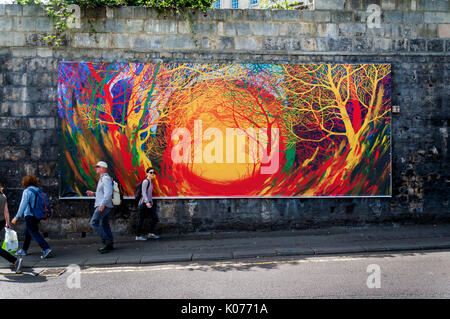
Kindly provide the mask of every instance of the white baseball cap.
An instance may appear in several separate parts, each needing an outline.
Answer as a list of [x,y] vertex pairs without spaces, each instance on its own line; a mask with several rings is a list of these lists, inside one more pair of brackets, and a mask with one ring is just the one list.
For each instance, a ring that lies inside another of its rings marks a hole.
[[95,166],[95,167],[99,167],[108,168],[108,167],[107,163],[103,161],[99,161]]

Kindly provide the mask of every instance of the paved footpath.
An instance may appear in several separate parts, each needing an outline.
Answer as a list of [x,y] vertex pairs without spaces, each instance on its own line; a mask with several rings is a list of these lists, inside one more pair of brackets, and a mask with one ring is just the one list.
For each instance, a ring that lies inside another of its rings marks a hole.
[[[49,239],[48,241],[54,253],[52,257],[44,260],[40,260],[40,249],[33,241],[28,256],[24,257],[23,268],[66,267],[74,263],[81,267],[123,265],[132,265],[156,263],[210,261],[245,258],[280,256],[365,253],[378,252],[412,251],[450,249],[450,224],[447,225],[404,225],[382,226],[346,227],[336,227],[324,229],[299,230],[291,231],[197,233],[180,235],[172,234],[162,234],[160,239],[152,239],[145,242],[135,242],[134,237],[116,237],[115,251],[105,254],[99,254],[96,249],[100,247],[99,239],[95,236],[58,240]],[[11,268],[5,260],[0,259],[0,268]]]

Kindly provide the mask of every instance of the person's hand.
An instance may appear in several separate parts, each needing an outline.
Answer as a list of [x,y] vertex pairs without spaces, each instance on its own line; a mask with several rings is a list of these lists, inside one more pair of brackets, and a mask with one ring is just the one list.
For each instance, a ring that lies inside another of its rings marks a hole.
[[6,220],[5,223],[5,227],[7,228],[11,228],[11,225],[9,220]]
[[85,192],[87,193],[86,194],[89,196],[95,196],[95,192],[89,190]]
[[105,206],[99,206],[99,211],[102,212],[104,210]]
[[14,225],[15,225],[18,220],[18,218],[16,217],[10,222]]
[[146,206],[149,208],[150,208],[152,207],[152,203],[150,202],[145,204],[147,205]]

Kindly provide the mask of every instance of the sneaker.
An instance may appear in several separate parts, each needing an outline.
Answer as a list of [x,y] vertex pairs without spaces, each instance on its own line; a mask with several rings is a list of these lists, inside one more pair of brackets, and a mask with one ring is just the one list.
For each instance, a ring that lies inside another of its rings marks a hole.
[[45,258],[49,257],[49,256],[52,252],[52,250],[50,249],[45,249],[47,250],[43,250],[42,254],[41,259],[45,259]]
[[157,235],[152,233],[149,233],[147,237],[147,238],[152,239],[158,239],[161,237]]
[[136,239],[134,240],[139,241],[145,241],[148,239],[142,236],[136,236]]
[[16,253],[15,255],[18,256],[26,256],[27,254],[27,252],[25,250],[21,249],[19,249]]
[[22,272],[22,260],[23,262],[22,258],[18,258],[16,261],[15,265],[14,263],[15,269],[15,273],[17,274],[21,274]]

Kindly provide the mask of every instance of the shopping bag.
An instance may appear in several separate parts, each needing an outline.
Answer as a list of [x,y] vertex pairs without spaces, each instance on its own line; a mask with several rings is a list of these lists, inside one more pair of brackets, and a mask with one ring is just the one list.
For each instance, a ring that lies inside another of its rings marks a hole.
[[14,230],[7,228],[5,228],[5,238],[3,243],[2,248],[3,249],[7,251],[12,255],[13,255],[17,252],[19,243],[18,244],[18,239],[17,234]]

